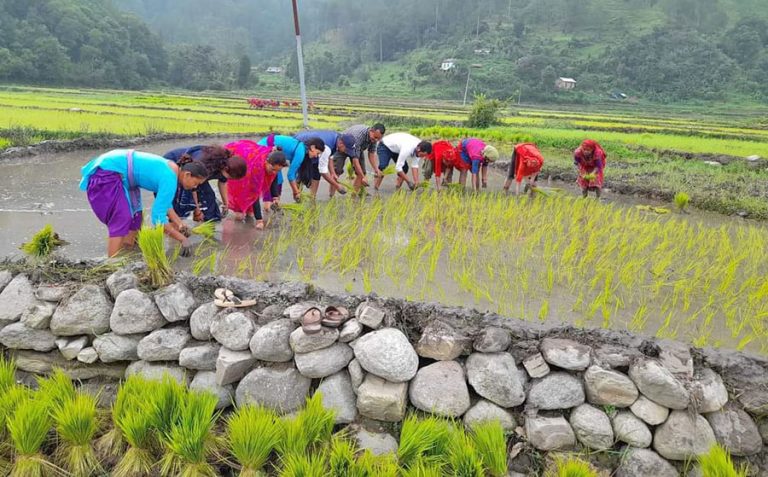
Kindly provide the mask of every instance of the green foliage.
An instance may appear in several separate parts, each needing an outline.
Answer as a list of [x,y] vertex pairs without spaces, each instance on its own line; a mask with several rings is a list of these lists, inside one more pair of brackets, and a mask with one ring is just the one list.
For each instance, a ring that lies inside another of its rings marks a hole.
[[190,230],[194,233],[200,235],[206,238],[212,238],[215,233],[215,223],[211,221],[206,221],[199,225],[198,225]]
[[54,412],[73,400],[74,400],[77,394],[74,384],[67,374],[60,369],[54,369],[53,373],[49,376],[44,378],[42,377],[37,377],[38,391],[39,396],[46,400]]
[[547,477],[597,477],[597,474],[588,463],[574,456],[566,456],[555,459],[554,468],[549,470],[546,474]]
[[35,234],[29,242],[25,243],[21,246],[22,251],[27,254],[34,257],[46,257],[50,255],[56,247],[64,243],[54,231],[51,224],[47,224],[46,226]]
[[731,458],[730,454],[726,449],[719,445],[715,445],[705,454],[697,458],[700,466],[702,477],[746,477],[749,475],[747,466],[736,468]]
[[19,402],[12,417],[8,418],[7,425],[9,435],[15,451],[15,457],[10,476],[40,476],[47,475],[50,464],[41,453],[41,448],[46,440],[49,431],[52,425],[47,399],[30,399]]
[[160,287],[169,283],[173,276],[173,270],[169,259],[165,251],[165,247],[164,230],[162,224],[155,227],[149,227],[145,226],[138,232],[137,241],[148,270],[150,282],[154,287]]
[[317,392],[307,399],[305,407],[292,418],[282,420],[282,437],[276,448],[281,455],[297,454],[305,452],[309,449],[317,448],[330,440],[334,423],[334,412],[323,407],[321,393]]
[[92,445],[95,436],[98,429],[98,415],[96,398],[88,394],[78,393],[74,398],[65,402],[60,406],[54,408],[52,413],[57,433],[61,439],[56,450],[57,460],[65,470],[75,477],[87,477],[97,474],[101,467]]
[[489,474],[494,477],[502,477],[506,475],[508,470],[507,461],[507,445],[504,430],[499,421],[487,421],[474,426],[471,433],[472,440],[483,463]]
[[484,129],[499,124],[499,115],[502,105],[500,101],[496,99],[488,99],[484,94],[476,95],[467,123],[468,127]]
[[452,439],[452,435],[455,431],[455,425],[443,418],[432,416],[421,418],[414,414],[407,416],[403,422],[400,435],[400,440],[397,455],[402,466],[409,468],[422,460],[435,460],[442,462]]
[[326,458],[324,454],[303,453],[305,454],[291,454],[281,457],[281,468],[278,475],[281,477],[324,477],[328,474],[326,468]]
[[473,440],[462,431],[458,429],[454,431],[450,442],[448,460],[448,466],[451,470],[451,475],[458,477],[484,477],[485,475],[482,458]]
[[12,387],[16,384],[16,364],[14,359],[3,356],[0,356],[0,395]]
[[690,201],[689,195],[684,192],[677,192],[674,197],[674,202],[679,210],[684,211],[688,205]]
[[239,61],[237,82],[239,87],[242,88],[249,86],[251,74],[251,61],[248,55],[242,55]]
[[180,408],[177,420],[171,424],[170,430],[163,436],[166,452],[161,462],[161,474],[168,476],[195,477],[214,477],[218,474],[209,461],[216,448],[213,434],[213,430],[218,414],[214,411],[218,402],[218,397],[210,393],[204,392],[188,392],[180,404]]
[[279,444],[281,436],[281,429],[278,424],[278,416],[272,411],[261,406],[245,405],[237,408],[235,412],[228,417],[227,421],[226,438],[228,450],[235,458],[241,467],[240,475],[245,477],[257,475],[266,462],[273,449]]

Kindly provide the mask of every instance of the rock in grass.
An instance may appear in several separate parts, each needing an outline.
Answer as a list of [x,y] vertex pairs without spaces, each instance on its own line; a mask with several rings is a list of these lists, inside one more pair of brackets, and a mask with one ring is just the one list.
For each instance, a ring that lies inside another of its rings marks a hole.
[[224,315],[218,315],[211,325],[210,331],[213,338],[227,348],[238,351],[248,349],[250,341],[256,329],[254,322],[249,316],[241,312],[235,312]]
[[282,414],[288,414],[299,410],[304,404],[310,388],[311,380],[303,376],[293,366],[282,364],[271,367],[263,367],[254,369],[241,380],[236,390],[236,401],[238,406],[250,403],[264,406]]
[[708,452],[712,445],[716,443],[715,435],[710,425],[705,418],[699,415],[691,415],[685,410],[673,410],[667,420],[655,430],[653,442],[653,448],[663,457],[670,460],[685,460],[695,458]]
[[434,359],[440,361],[450,361],[455,359],[461,355],[464,349],[468,344],[468,339],[458,334],[452,326],[439,320],[435,320],[428,324],[424,329],[420,338],[415,347],[417,354],[422,357]]
[[162,380],[167,376],[186,386],[189,377],[185,369],[175,365],[154,363],[145,361],[136,361],[128,366],[125,372],[126,377],[136,374],[140,375],[147,379],[154,380]]
[[464,414],[463,421],[466,427],[471,428],[482,423],[492,421],[497,421],[501,424],[506,433],[513,433],[517,426],[517,423],[511,413],[505,409],[500,407],[493,403],[484,399],[481,399]]
[[31,306],[38,302],[34,294],[34,290],[27,276],[23,274],[18,274],[5,286],[0,294],[0,323],[0,327],[10,324],[19,320],[24,312]]
[[403,382],[408,381],[414,377],[418,368],[418,355],[406,337],[400,330],[392,328],[386,328],[363,335],[353,343],[355,356],[363,369],[370,373],[392,382]]
[[11,349],[32,350],[42,352],[50,351],[56,348],[55,340],[56,336],[46,329],[40,330],[29,328],[22,323],[16,322],[8,325],[0,330],[0,343],[6,347]]
[[569,373],[561,372],[553,372],[541,379],[533,381],[528,393],[527,405],[540,410],[545,410],[568,409],[584,404],[585,398],[582,382],[577,378]]
[[214,395],[219,399],[215,409],[225,409],[232,406],[234,398],[234,389],[232,385],[226,385],[222,386],[217,384],[215,372],[207,371],[199,371],[195,376],[189,386],[189,390],[200,392],[208,392]]
[[525,395],[518,371],[513,357],[508,353],[471,353],[466,362],[468,381],[477,394],[503,407],[515,407],[525,402]]
[[42,301],[38,301],[25,310],[21,317],[21,322],[25,324],[28,327],[34,329],[43,329],[50,328],[51,319],[57,307],[57,303]]
[[644,449],[630,448],[622,460],[622,462],[616,473],[616,477],[679,477],[679,473],[675,467],[652,450]]
[[720,410],[728,401],[728,392],[721,377],[710,368],[705,368],[698,371],[692,386],[691,393],[691,398],[698,412],[704,414],[714,412]]
[[255,366],[256,360],[249,351],[237,351],[222,347],[219,352],[219,355],[216,362],[216,370],[217,384],[222,385],[230,384],[240,380]]
[[179,364],[188,369],[203,371],[215,371],[217,361],[221,347],[218,343],[208,342],[191,342],[179,353]]
[[728,404],[722,409],[705,415],[713,430],[717,442],[724,446],[735,456],[749,456],[757,454],[763,449],[761,436],[757,424],[746,412],[732,404]]
[[552,338],[545,338],[541,343],[540,350],[545,359],[549,364],[563,369],[579,371],[584,370],[590,365],[591,359],[591,347],[576,342],[572,340]]
[[565,450],[573,448],[576,444],[576,437],[569,423],[562,417],[552,417],[530,416],[526,418],[525,426],[526,434],[529,444],[536,449],[543,451]]
[[74,360],[84,348],[88,346],[89,340],[87,336],[83,336],[70,339],[68,338],[57,338],[55,342],[60,352],[65,359],[70,360]]
[[139,284],[139,279],[133,272],[127,269],[122,269],[115,272],[108,277],[106,281],[106,286],[112,298],[116,299],[123,291],[137,288]]
[[650,400],[644,396],[640,396],[630,407],[630,410],[638,417],[648,424],[654,426],[663,423],[667,418],[669,414],[669,409]]
[[511,343],[511,337],[509,332],[503,328],[495,327],[487,327],[482,330],[475,338],[473,345],[475,351],[487,353],[502,352],[507,350]]
[[[93,285],[85,285],[66,301],[59,305],[51,319],[50,326],[53,333],[59,336],[100,335],[110,330],[113,309],[107,293],[100,287]],[[146,297],[146,302],[153,306],[150,299]],[[140,312],[146,310],[142,308]]]
[[138,344],[137,351],[139,358],[146,361],[174,361],[178,360],[181,352],[192,338],[188,329],[184,327],[172,327],[154,331],[142,339]]
[[167,321],[174,322],[187,320],[195,309],[196,301],[190,290],[184,285],[180,283],[175,283],[158,291],[155,295],[155,301],[158,308]]
[[615,371],[604,369],[598,366],[593,365],[588,368],[584,374],[584,380],[587,399],[590,403],[600,405],[610,405],[619,408],[624,408],[633,404],[637,399],[639,394],[636,386],[629,377],[621,373]]
[[150,296],[138,290],[132,289],[121,292],[117,298],[109,320],[110,327],[114,333],[122,335],[127,335],[150,332],[160,328],[167,323]]
[[420,369],[410,384],[409,395],[411,403],[417,408],[423,411],[450,417],[460,417],[470,408],[470,396],[462,366],[455,361],[439,361]]
[[334,411],[336,424],[348,424],[354,421],[357,416],[356,395],[353,389],[349,374],[345,369],[327,377],[321,381],[316,391],[321,393],[324,408]]
[[362,451],[369,451],[375,456],[382,456],[390,454],[396,454],[398,447],[398,442],[391,434],[385,433],[373,433],[363,429],[359,429],[355,434],[355,438],[358,449]]
[[199,306],[192,314],[190,318],[190,328],[192,336],[196,339],[202,341],[207,341],[213,339],[210,331],[212,323],[214,322],[218,313],[221,309],[212,302]]
[[586,447],[595,450],[604,450],[612,447],[614,440],[613,429],[609,418],[604,412],[588,404],[582,404],[572,410],[569,421],[574,432],[579,442]]
[[645,448],[649,447],[652,441],[652,434],[644,422],[629,411],[620,411],[616,415],[612,420],[613,429],[616,439],[636,448]]
[[323,378],[336,373],[344,369],[354,356],[352,349],[348,344],[342,343],[337,343],[329,347],[308,353],[296,354],[294,359],[296,367],[301,374],[309,378]]
[[398,422],[404,419],[407,405],[407,397],[408,383],[394,383],[387,381],[372,374],[368,374],[360,386],[357,391],[357,406],[361,415],[371,419],[390,422]]
[[285,362],[289,361],[293,358],[294,353],[290,345],[290,338],[291,334],[294,330],[295,326],[289,319],[278,319],[268,323],[256,330],[249,344],[250,349],[254,357],[262,361],[275,362]]
[[139,359],[137,349],[139,343],[144,336],[143,334],[133,335],[118,335],[114,333],[107,333],[96,337],[93,341],[93,346],[102,362],[108,363],[122,361],[135,361]]
[[660,405],[673,409],[686,409],[690,401],[690,396],[688,391],[682,383],[668,370],[658,362],[653,360],[642,360],[632,364],[629,371],[629,376],[636,385],[641,393],[651,400]]

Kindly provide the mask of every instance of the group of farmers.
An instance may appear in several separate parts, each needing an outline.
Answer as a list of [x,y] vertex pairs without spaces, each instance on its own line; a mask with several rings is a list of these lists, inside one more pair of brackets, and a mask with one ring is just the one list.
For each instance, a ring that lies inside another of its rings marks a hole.
[[[295,201],[300,201],[302,186],[307,187],[314,198],[322,179],[328,183],[331,196],[346,193],[348,186],[339,181],[346,168],[354,177],[350,188],[363,193],[369,185],[366,160],[373,173],[373,188],[377,191],[394,164],[397,190],[404,184],[413,191],[420,183],[420,168],[426,181],[433,176],[436,190],[451,182],[455,171],[462,188],[466,185],[467,176],[471,174],[471,187],[476,191],[487,187],[488,164],[499,159],[499,150],[477,138],[466,138],[455,144],[447,140],[425,141],[403,131],[385,135],[385,125],[354,125],[341,132],[318,130],[303,131],[292,136],[271,135],[258,141],[240,140],[223,145],[200,145],[168,151],[164,156],[124,149],[109,151],[87,163],[82,169],[81,189],[85,191],[94,213],[108,228],[108,256],[114,256],[124,249],[132,248],[143,221],[141,189],[154,193],[155,197],[151,210],[151,220],[154,225],[163,224],[166,234],[180,242],[183,255],[191,252],[190,231],[181,219],[190,215],[196,221],[219,221],[229,213],[237,220],[253,221],[256,228],[264,228],[263,211],[277,208],[286,179]],[[533,143],[514,145],[504,188],[508,193],[514,181],[514,194],[520,194],[521,185],[533,191],[545,158]],[[594,141],[586,139],[574,153],[574,162],[578,171],[578,183],[585,198],[590,190],[600,197],[606,156],[602,148]],[[211,185],[210,180],[216,180],[221,202],[221,206]],[[286,178],[280,171],[287,167]]]

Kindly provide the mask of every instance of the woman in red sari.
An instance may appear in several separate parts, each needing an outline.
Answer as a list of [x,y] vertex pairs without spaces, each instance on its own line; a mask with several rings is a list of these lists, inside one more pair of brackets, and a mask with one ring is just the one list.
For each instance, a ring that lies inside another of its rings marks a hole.
[[574,162],[576,166],[578,175],[577,182],[582,190],[583,197],[587,197],[590,190],[594,191],[597,198],[600,198],[601,190],[603,186],[604,169],[606,162],[606,154],[600,145],[594,140],[587,139],[582,142],[581,146],[574,151]]
[[228,182],[227,192],[229,208],[234,214],[236,221],[245,219],[256,220],[256,228],[260,229],[264,227],[260,198],[271,202],[270,186],[281,169],[289,164],[284,153],[269,146],[262,146],[250,140],[240,140],[225,145],[224,147],[245,160],[247,165],[246,175],[242,179],[232,180]]
[[[463,162],[458,159],[457,150],[450,141],[443,140],[432,143],[432,151],[426,159],[432,167],[424,166],[424,176],[427,181],[434,173],[436,190],[440,190],[443,181],[442,177],[443,171],[447,171],[447,176],[451,177],[454,167],[457,167],[457,162]],[[445,182],[451,182],[448,177]]]

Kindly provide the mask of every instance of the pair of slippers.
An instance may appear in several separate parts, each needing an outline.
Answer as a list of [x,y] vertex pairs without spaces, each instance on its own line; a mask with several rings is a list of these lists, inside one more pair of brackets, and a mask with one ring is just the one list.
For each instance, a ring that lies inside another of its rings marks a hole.
[[322,331],[322,327],[338,328],[342,324],[349,318],[349,313],[347,309],[343,307],[327,306],[324,312],[316,307],[312,307],[306,310],[302,318],[301,326],[305,334],[316,334]]
[[215,298],[214,300],[214,304],[219,307],[226,308],[234,307],[235,308],[248,307],[256,305],[256,300],[251,299],[247,300],[241,299],[234,294],[231,290],[224,288],[217,288],[214,293]]

